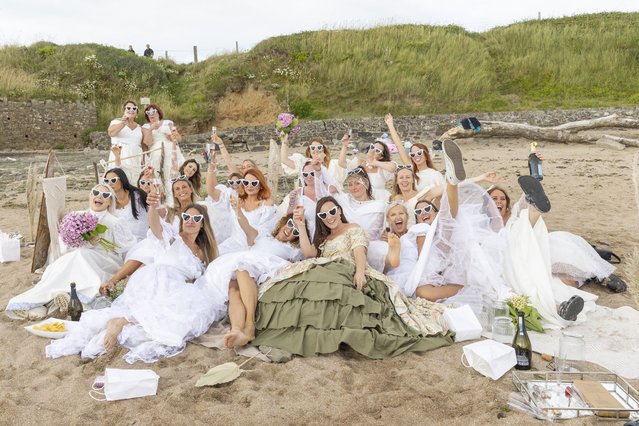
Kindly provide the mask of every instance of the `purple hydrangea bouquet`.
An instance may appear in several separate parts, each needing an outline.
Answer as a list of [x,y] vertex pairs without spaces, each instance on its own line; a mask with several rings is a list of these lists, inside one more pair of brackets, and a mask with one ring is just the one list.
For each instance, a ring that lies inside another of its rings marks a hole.
[[[71,212],[64,216],[59,227],[59,234],[63,242],[68,246],[74,248],[82,247],[84,241],[88,241],[102,234],[108,229],[105,225],[98,223],[98,218],[89,212]],[[99,243],[108,253],[118,247],[115,243],[100,237]]]
[[292,114],[288,113],[279,113],[276,123],[276,132],[281,141],[284,139],[285,135],[294,136],[298,132],[300,128],[298,124],[299,120]]

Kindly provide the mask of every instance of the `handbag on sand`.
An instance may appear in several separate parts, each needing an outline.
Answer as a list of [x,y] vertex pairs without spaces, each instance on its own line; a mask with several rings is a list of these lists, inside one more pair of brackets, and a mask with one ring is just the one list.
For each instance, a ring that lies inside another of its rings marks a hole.
[[482,326],[469,305],[464,305],[457,308],[447,308],[444,310],[443,317],[447,324],[449,329],[455,333],[454,340],[457,342],[468,340],[473,340],[477,339],[481,336]]
[[[489,339],[470,344],[463,347],[462,364],[467,367],[471,367],[483,375],[492,379],[497,380],[509,370],[516,365],[517,362],[514,348],[510,346]],[[464,360],[468,361],[465,364]]]
[[[102,390],[96,385],[98,381],[92,386],[92,390],[89,393],[93,399],[102,401],[106,400],[111,401],[147,396],[156,395],[157,391],[159,376],[153,371],[149,369],[120,369],[106,368]],[[102,395],[104,398],[98,397]],[[94,396],[94,393],[99,396]]]
[[0,263],[9,262],[20,261],[20,239],[11,237],[11,235],[4,233],[0,232]]

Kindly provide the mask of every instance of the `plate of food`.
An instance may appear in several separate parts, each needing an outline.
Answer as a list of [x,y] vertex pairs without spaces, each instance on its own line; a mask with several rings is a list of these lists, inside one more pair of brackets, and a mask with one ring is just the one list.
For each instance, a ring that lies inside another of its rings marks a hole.
[[35,324],[23,327],[29,332],[38,336],[55,339],[63,337],[68,333],[68,331],[77,324],[72,321],[68,321],[54,318],[50,318]]

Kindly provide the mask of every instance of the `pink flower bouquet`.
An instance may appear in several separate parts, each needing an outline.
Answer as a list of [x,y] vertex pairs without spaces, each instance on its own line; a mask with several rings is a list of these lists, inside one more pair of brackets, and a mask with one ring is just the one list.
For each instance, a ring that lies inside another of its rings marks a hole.
[[276,123],[276,132],[278,136],[281,140],[287,135],[294,136],[299,130],[298,120],[293,114],[287,113],[279,113]]
[[[63,242],[68,246],[74,248],[82,247],[84,241],[88,241],[102,234],[108,229],[105,225],[98,223],[98,218],[89,212],[71,212],[64,216],[59,227],[59,234]],[[99,243],[107,252],[111,251],[118,247],[115,243],[100,237]]]

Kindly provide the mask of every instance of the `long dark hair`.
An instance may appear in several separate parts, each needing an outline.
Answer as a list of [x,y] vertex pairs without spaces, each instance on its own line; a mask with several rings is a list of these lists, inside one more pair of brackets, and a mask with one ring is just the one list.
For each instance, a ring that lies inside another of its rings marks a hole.
[[349,223],[346,218],[344,214],[343,210],[341,206],[336,199],[331,196],[326,196],[317,201],[315,213],[315,222],[316,224],[313,242],[319,257],[320,251],[320,247],[324,242],[329,235],[330,235],[331,231],[317,215],[320,211],[323,205],[328,202],[332,202],[333,204],[339,208],[341,221],[344,223]]
[[511,207],[511,201],[510,197],[506,191],[502,188],[498,186],[492,186],[487,192],[492,199],[492,193],[497,190],[502,192],[504,195],[506,200],[507,206],[507,211],[509,211],[510,213]]
[[124,190],[128,191],[130,202],[131,209],[133,217],[137,220],[139,217],[137,206],[136,198],[135,194],[137,194],[140,199],[141,204],[146,211],[148,208],[146,201],[147,194],[142,190],[135,186],[130,183],[126,174],[121,168],[112,168],[105,172],[104,177],[106,178],[106,174],[112,173],[116,174],[119,178],[121,182],[122,186]]
[[[195,240],[196,245],[200,248],[205,258],[206,266],[208,264],[218,257],[218,249],[216,240],[211,225],[210,225],[208,212],[206,207],[200,204],[190,204],[184,208],[183,213],[192,208],[197,210],[204,218],[203,224]],[[183,221],[180,216],[180,223],[179,230],[183,231]]]
[[190,163],[196,164],[197,169],[193,176],[189,178],[194,189],[196,193],[200,194],[201,186],[201,176],[200,165],[196,160],[191,158],[183,162],[179,169],[179,175],[185,175],[184,170],[186,166]]
[[[390,151],[386,143],[385,143],[381,141],[377,140],[370,144],[374,146],[376,145],[374,144],[380,144],[382,147],[382,158],[378,161],[387,162],[391,161],[391,156]],[[369,148],[370,150],[370,145]]]

